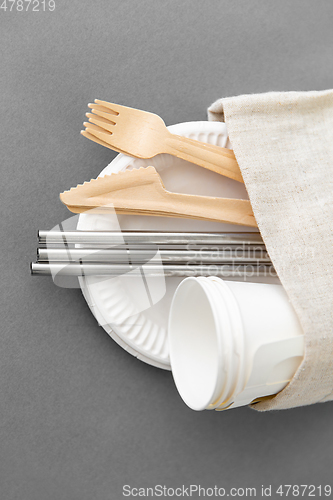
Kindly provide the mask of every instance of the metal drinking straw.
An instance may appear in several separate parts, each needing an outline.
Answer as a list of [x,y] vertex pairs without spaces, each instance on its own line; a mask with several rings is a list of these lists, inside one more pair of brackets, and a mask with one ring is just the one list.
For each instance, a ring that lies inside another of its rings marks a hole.
[[227,277],[242,277],[246,276],[250,277],[257,276],[277,276],[272,265],[253,265],[249,264],[229,265],[172,265],[168,264],[162,265],[153,265],[149,264],[135,267],[130,265],[118,264],[86,264],[72,263],[67,265],[63,263],[52,264],[42,263],[31,263],[31,275],[38,275],[79,276],[118,276],[123,275],[128,277],[139,276],[144,272],[145,276],[156,277],[164,276],[167,277],[212,276]]
[[38,248],[37,259],[41,263],[73,262],[96,263],[125,263],[129,262],[136,263],[146,263],[151,260],[158,259],[164,263],[191,263],[196,264],[211,263],[232,264],[233,262],[244,263],[270,263],[270,259],[265,250],[238,249],[234,250],[227,249],[203,250],[173,250],[155,249],[147,250],[127,249],[69,248],[65,249],[43,248]]
[[265,245],[259,233],[244,233],[208,233],[186,232],[125,231],[123,232],[117,231],[44,231],[38,231],[38,240],[40,244],[89,244],[120,245],[124,244],[131,245],[187,245],[192,244],[201,245]]

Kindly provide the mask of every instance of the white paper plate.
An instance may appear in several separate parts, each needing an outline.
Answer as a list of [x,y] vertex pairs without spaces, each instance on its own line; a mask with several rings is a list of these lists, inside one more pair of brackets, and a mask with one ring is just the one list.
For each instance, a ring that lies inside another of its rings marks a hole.
[[[106,279],[91,277],[80,278],[80,283],[83,294],[92,312],[99,323],[114,340],[130,353],[147,363],[165,369],[170,369],[167,339],[167,325],[170,303],[175,290],[182,278],[151,279],[118,277]],[[166,154],[162,154],[147,160],[133,158],[120,153],[100,174],[100,176],[139,167],[153,165],[159,173],[167,190],[182,193],[248,199],[244,185],[203,168]],[[158,217],[123,215],[115,216],[84,214],[79,216],[78,230],[100,230],[117,229],[118,222],[121,229],[187,231],[250,231],[250,228],[214,222]],[[212,144],[230,148],[225,124],[218,122],[188,122],[168,127],[171,132],[180,135]]]

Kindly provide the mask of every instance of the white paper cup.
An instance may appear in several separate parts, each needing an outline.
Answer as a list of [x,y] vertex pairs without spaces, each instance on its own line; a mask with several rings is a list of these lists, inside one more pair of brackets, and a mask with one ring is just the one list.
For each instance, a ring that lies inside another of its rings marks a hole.
[[234,282],[227,282],[215,277],[191,278],[182,281],[175,292],[170,310],[168,331],[171,367],[176,386],[184,402],[194,410],[215,409],[219,410],[246,405],[258,398],[276,394],[284,388],[294,375],[304,356],[304,336],[297,317],[282,286],[270,284]]

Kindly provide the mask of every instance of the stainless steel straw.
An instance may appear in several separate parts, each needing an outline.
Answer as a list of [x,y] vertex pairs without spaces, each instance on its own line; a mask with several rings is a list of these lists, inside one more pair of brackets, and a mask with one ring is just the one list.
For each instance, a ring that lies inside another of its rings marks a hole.
[[215,233],[181,232],[166,232],[126,231],[122,232],[118,231],[41,231],[38,232],[38,239],[39,243],[48,245],[65,243],[70,244],[89,244],[120,245],[124,244],[131,245],[187,245],[191,244],[202,245],[265,245],[259,233],[235,233]]
[[164,276],[169,277],[209,276],[232,277],[277,276],[273,266],[269,265],[260,265],[260,266],[248,264],[244,265],[188,265],[155,265],[147,264],[143,266],[137,267],[121,264],[84,264],[72,263],[67,265],[63,263],[61,264],[31,263],[31,275],[38,275],[80,276],[118,276],[123,275],[127,277],[140,276],[144,272],[145,276],[156,277]]
[[201,250],[168,250],[162,249],[156,250],[112,249],[70,248],[66,249],[42,248],[38,249],[37,259],[39,263],[73,262],[96,263],[125,263],[130,262],[140,264],[145,263],[153,259],[159,259],[164,263],[193,263],[202,264],[211,263],[232,264],[233,262],[242,263],[270,263],[270,259],[265,250],[256,250],[237,248],[234,250],[229,249]]

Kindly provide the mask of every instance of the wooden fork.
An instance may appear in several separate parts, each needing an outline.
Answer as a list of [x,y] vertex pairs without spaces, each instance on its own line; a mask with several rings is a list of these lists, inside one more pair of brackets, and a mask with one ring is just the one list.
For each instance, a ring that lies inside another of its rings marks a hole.
[[173,134],[169,132],[164,122],[158,115],[96,99],[94,104],[87,104],[93,112],[85,114],[89,118],[89,122],[84,122],[85,130],[80,132],[86,137],[106,147],[125,154],[139,158],[151,158],[160,153],[167,153],[196,164],[237,181],[244,182],[236,159],[232,150],[194,140]]

